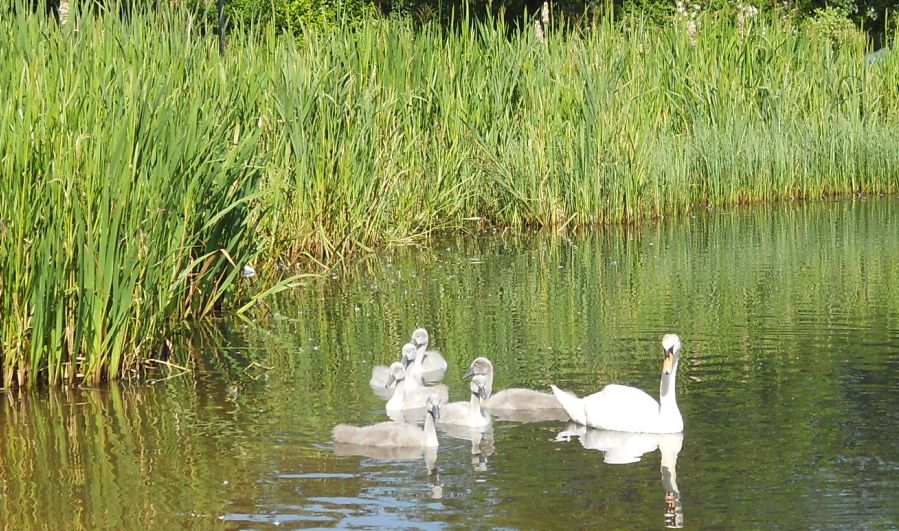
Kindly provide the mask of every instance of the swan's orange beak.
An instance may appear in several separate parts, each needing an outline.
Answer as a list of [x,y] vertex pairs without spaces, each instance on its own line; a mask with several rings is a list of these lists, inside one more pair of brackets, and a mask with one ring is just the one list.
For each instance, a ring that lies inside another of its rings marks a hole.
[[662,369],[665,374],[671,374],[674,368],[674,363],[675,359],[673,349],[672,347],[671,349],[664,351],[664,356]]

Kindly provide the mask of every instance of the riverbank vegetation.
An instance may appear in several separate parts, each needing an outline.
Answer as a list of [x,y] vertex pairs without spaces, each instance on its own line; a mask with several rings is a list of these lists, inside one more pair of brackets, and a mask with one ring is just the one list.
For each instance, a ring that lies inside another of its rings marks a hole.
[[66,25],[21,10],[0,15],[0,148],[0,350],[3,386],[95,382],[139,373],[145,363],[168,363],[166,340],[181,320],[213,314],[241,299],[241,268],[249,262],[270,278],[307,270],[315,263],[332,264],[353,251],[407,241],[435,231],[488,226],[566,230],[749,202],[897,192],[899,173],[899,62],[893,53],[868,62],[865,35],[855,30],[840,37],[772,14],[739,18],[734,10],[676,15],[661,23],[638,17],[599,16],[573,24],[549,21],[514,29],[498,21],[412,24],[402,19],[365,18],[350,25],[286,34],[268,26],[233,28],[222,57],[214,37],[191,11],[175,8],[131,15],[70,13]]

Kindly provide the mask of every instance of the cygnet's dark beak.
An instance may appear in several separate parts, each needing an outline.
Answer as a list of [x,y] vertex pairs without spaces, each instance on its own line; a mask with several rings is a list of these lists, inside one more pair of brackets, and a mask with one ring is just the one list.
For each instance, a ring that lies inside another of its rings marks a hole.
[[396,378],[395,375],[391,374],[389,374],[385,386],[385,388],[389,388],[396,382]]

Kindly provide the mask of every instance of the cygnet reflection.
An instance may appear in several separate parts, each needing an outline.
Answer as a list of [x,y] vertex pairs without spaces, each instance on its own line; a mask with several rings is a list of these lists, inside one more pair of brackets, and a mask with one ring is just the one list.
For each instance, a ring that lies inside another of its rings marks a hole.
[[480,427],[472,427],[457,425],[440,425],[441,431],[452,437],[471,442],[471,462],[474,469],[478,471],[486,471],[488,467],[488,459],[495,451],[495,441],[493,433],[492,426]]
[[434,447],[423,448],[378,446],[336,443],[334,447],[335,454],[339,456],[359,456],[382,460],[409,461],[423,458],[427,474],[427,482],[430,499],[440,499],[443,495],[443,489],[436,463],[438,449]]
[[632,433],[593,429],[574,423],[569,423],[565,430],[557,434],[556,441],[568,441],[573,437],[577,437],[584,449],[604,451],[604,462],[611,464],[625,464],[637,462],[646,454],[659,448],[661,456],[660,469],[663,489],[665,493],[665,503],[664,520],[666,528],[683,528],[684,518],[679,489],[676,480],[676,471],[677,459],[683,443],[683,433],[665,434]]

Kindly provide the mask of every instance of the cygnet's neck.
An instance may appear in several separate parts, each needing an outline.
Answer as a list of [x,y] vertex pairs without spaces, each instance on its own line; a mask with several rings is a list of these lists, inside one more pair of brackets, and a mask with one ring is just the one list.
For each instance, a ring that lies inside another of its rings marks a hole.
[[482,416],[481,408],[480,403],[480,398],[477,392],[472,392],[470,399],[470,414],[474,417],[475,415]]
[[426,415],[424,427],[425,441],[425,447],[437,447],[438,445],[435,423],[433,412],[429,411]]
[[493,380],[494,376],[492,367],[484,374],[485,380],[484,385],[487,397],[488,399],[492,393],[492,388]]
[[416,374],[420,375],[421,371],[421,367],[419,366],[417,371],[414,370],[407,372],[407,374],[403,381],[405,390],[409,391],[417,389],[422,386],[420,385]]
[[416,355],[414,363],[414,367],[417,374],[421,373],[423,361],[425,357],[426,348],[427,344],[423,344],[417,348]]
[[407,379],[396,380],[394,392],[390,399],[386,405],[386,410],[398,410],[404,408],[405,383]]

